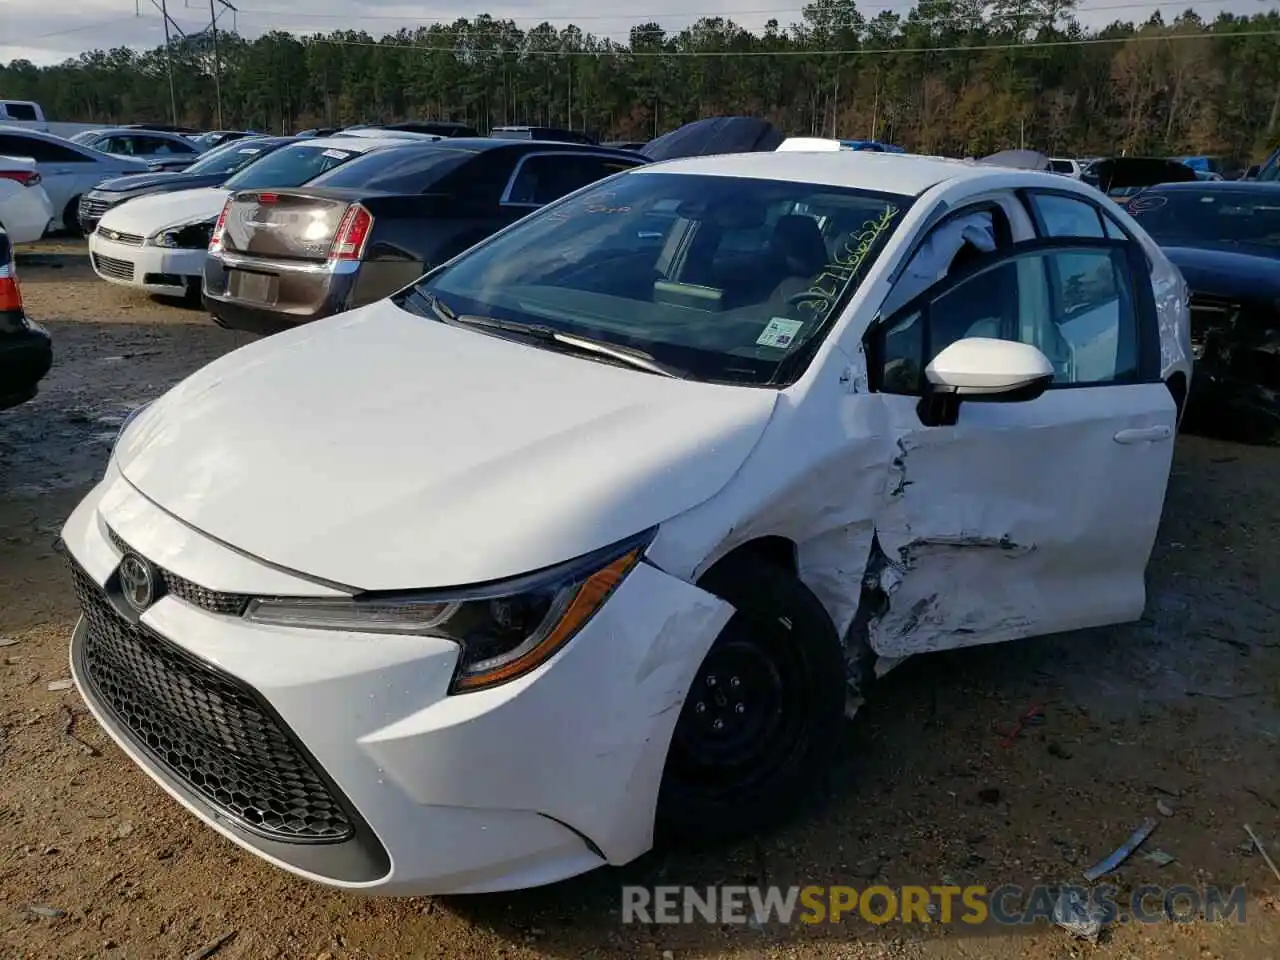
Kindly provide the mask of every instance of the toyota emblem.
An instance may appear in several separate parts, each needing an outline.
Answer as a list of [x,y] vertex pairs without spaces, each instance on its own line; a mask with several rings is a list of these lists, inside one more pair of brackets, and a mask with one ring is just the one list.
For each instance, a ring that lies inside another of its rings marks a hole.
[[135,554],[129,553],[124,556],[119,566],[119,581],[124,598],[131,607],[140,613],[147,609],[155,598],[155,580],[151,565],[145,560]]

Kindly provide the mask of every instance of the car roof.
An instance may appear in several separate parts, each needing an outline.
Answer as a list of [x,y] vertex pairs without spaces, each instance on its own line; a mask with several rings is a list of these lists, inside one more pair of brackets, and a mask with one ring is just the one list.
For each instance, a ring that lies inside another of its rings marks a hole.
[[330,137],[296,138],[297,145],[322,149],[338,149],[348,152],[360,153],[385,148],[389,146],[412,144],[420,146],[432,142],[405,138],[383,137],[329,136]]
[[188,139],[182,134],[171,131],[132,127],[105,127],[82,131],[99,135],[117,135],[121,134],[146,136],[153,135],[165,138],[180,140]]
[[[665,161],[646,166],[636,173],[695,174],[775,180],[864,189],[917,197],[937,184],[948,180],[989,178],[993,174],[1014,172],[1007,168],[947,158],[848,150],[827,152],[792,150],[692,157]],[[1056,182],[1062,179],[1058,174],[1043,174]]]
[[1262,181],[1198,180],[1183,182],[1171,182],[1152,185],[1146,189],[1150,191],[1200,191],[1223,192],[1275,191],[1280,189],[1280,181]]
[[475,153],[503,150],[526,152],[568,152],[598,154],[633,161],[638,157],[635,152],[617,148],[572,142],[482,137],[453,137],[430,141],[405,140],[399,141],[389,138],[382,142],[394,144],[396,148],[411,147],[422,149],[464,151]]

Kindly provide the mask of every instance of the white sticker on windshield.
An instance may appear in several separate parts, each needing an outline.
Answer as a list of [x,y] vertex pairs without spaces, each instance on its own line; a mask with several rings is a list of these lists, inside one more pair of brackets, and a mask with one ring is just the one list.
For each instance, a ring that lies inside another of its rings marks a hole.
[[794,320],[786,318],[772,317],[756,341],[757,345],[779,348],[785,348],[790,346],[796,334],[803,325],[803,321]]
[[334,149],[328,149],[323,152],[322,156],[333,159],[344,160],[350,155],[347,152]]
[[252,155],[256,154],[260,152],[260,148],[245,148],[238,151],[240,154],[247,155]]

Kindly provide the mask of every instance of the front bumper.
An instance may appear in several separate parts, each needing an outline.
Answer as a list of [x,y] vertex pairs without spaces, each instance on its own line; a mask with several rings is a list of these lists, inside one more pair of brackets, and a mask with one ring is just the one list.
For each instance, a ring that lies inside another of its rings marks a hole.
[[[334,592],[253,560],[193,531],[143,498],[111,465],[105,480],[74,511],[62,534],[80,579],[84,613],[72,644],[73,673],[87,704],[118,744],[174,797],[224,836],[294,874],[336,887],[395,895],[498,891],[550,883],[608,863],[623,864],[648,850],[666,749],[687,689],[709,645],[733,611],[723,602],[646,564],[638,565],[587,627],[549,663],[517,681],[489,690],[449,696],[458,648],[440,639],[269,628],[214,609],[218,594],[326,595]],[[175,585],[122,632],[130,636],[107,644],[93,632],[116,628],[102,611],[115,583],[123,543],[165,570]],[[342,821],[352,828],[344,840],[290,842],[263,836],[260,817],[244,821],[242,796],[275,789],[281,783],[297,785],[299,823]],[[227,757],[255,759],[256,767],[226,775]],[[181,731],[182,756],[175,760],[164,739]],[[125,690],[133,706],[112,705]]]
[[100,230],[90,235],[88,242],[92,267],[99,277],[111,283],[145,291],[149,294],[167,296],[186,296],[192,287],[198,285],[207,251],[203,248],[195,249],[177,249],[125,243],[108,240]]
[[0,333],[0,410],[11,408],[31,399],[36,395],[39,383],[52,367],[52,348],[50,336],[44,328],[29,321],[27,328],[18,332]]

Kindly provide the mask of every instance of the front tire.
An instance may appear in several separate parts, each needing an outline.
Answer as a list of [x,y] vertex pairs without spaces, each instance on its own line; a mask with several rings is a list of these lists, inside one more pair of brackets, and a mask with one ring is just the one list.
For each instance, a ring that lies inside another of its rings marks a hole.
[[694,679],[672,737],[658,799],[657,830],[660,839],[723,841],[751,834],[781,822],[804,800],[828,765],[842,729],[846,683],[844,657],[838,635],[820,602],[796,577],[758,558],[733,558],[710,571],[699,585],[735,606],[736,611],[713,644]]

